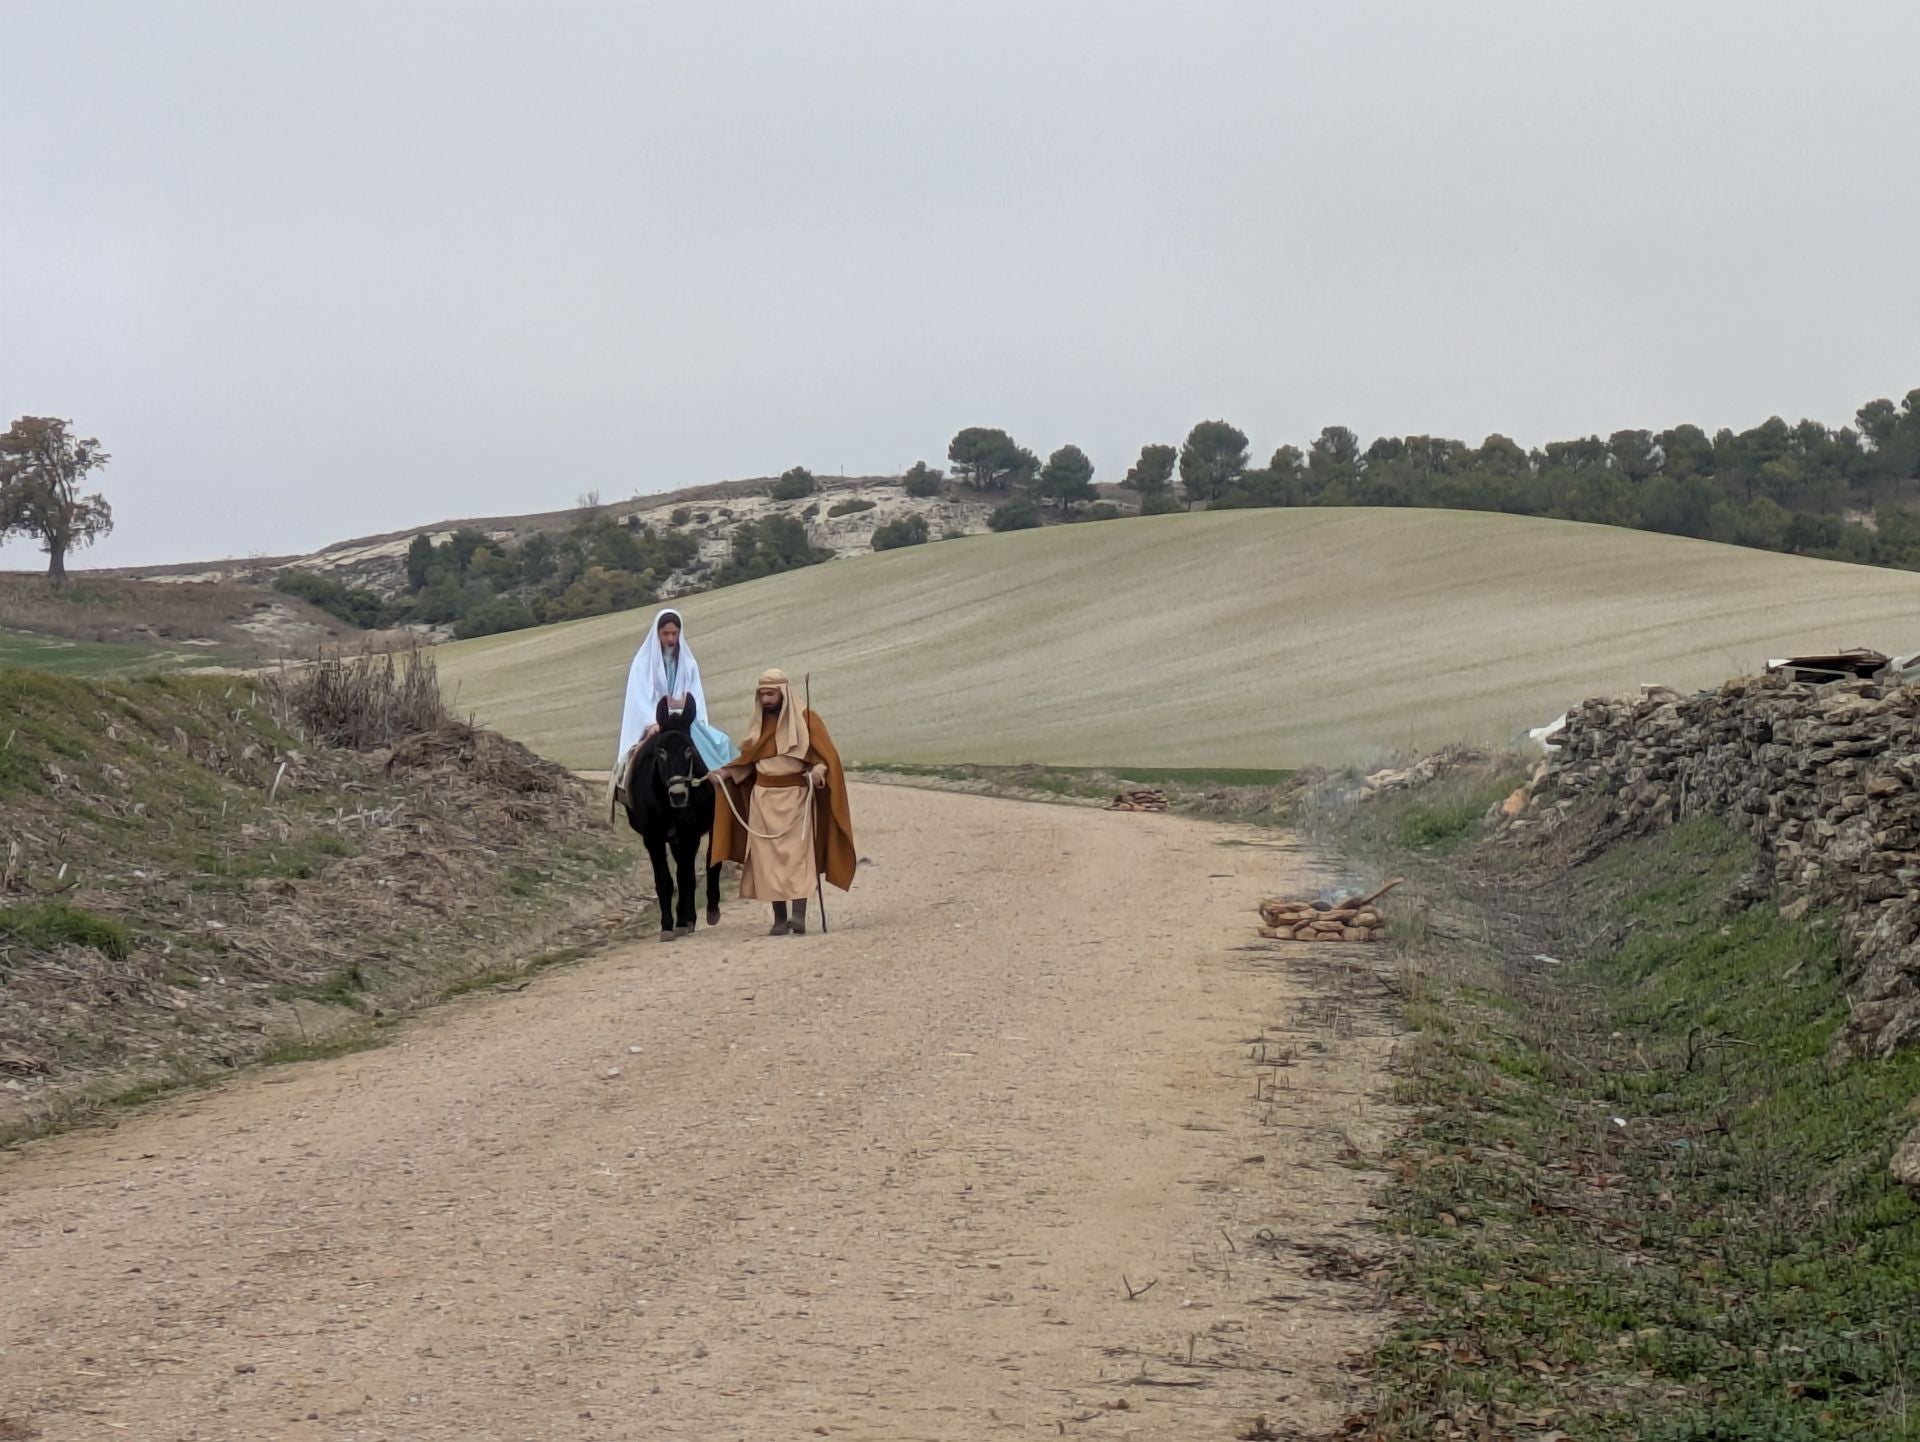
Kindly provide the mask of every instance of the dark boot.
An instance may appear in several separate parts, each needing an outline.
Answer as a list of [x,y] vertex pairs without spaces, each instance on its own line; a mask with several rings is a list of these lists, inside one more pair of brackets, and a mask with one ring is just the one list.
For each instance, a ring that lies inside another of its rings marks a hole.
[[773,906],[774,923],[768,935],[778,937],[788,935],[792,929],[788,914],[788,906],[782,902],[774,902]]
[[808,901],[803,899],[795,901],[792,905],[792,921],[791,930],[792,934],[803,936],[807,934],[807,919]]

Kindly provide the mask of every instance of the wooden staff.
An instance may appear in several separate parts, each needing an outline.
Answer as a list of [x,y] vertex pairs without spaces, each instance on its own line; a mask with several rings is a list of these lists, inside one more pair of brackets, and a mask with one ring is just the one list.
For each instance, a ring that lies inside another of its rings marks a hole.
[[[809,777],[808,800],[810,823],[808,841],[816,869],[816,893],[822,935],[827,935],[829,930],[824,897],[824,881],[819,869],[815,826],[817,826],[817,788],[813,788]],[[805,710],[811,714],[811,673],[804,673]]]

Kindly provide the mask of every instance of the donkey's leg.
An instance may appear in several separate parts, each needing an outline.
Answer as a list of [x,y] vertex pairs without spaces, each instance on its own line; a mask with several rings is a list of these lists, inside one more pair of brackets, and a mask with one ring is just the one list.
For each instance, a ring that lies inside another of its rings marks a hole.
[[674,841],[674,858],[677,875],[677,904],[674,923],[676,931],[687,933],[695,930],[698,837],[684,829],[676,834]]
[[649,836],[646,840],[647,851],[653,868],[656,897],[660,921],[660,934],[663,941],[673,940],[673,879],[669,865],[667,839],[663,836]]
[[711,928],[720,925],[720,899],[723,864],[714,857],[709,836],[706,863],[707,924]]

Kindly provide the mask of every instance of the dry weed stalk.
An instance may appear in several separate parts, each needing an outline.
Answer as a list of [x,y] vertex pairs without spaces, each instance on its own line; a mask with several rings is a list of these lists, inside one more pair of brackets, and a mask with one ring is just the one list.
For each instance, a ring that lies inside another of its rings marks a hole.
[[276,680],[276,693],[284,718],[314,740],[359,751],[393,745],[401,739],[449,726],[454,720],[441,694],[435,659],[416,642],[397,659],[394,651],[376,655],[370,647],[354,658],[334,650],[299,668],[283,668]]

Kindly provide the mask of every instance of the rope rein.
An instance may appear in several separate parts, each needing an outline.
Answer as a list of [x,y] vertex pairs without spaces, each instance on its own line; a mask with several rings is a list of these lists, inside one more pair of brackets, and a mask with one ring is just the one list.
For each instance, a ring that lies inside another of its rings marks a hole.
[[[787,826],[779,832],[770,834],[754,830],[746,817],[742,816],[730,789],[722,783],[715,786],[725,800],[736,821],[750,836],[767,841],[782,840],[804,821],[810,822],[813,809],[813,787],[809,777],[807,803]],[[709,784],[715,784],[718,772],[711,772],[701,780]]]

